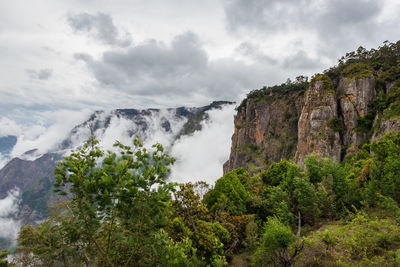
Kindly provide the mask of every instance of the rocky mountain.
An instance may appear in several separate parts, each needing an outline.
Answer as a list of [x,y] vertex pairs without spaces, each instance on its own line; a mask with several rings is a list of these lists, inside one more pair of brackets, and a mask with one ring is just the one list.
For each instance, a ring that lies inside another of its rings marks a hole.
[[312,152],[341,161],[355,154],[362,146],[380,138],[387,133],[400,130],[400,43],[385,45],[377,50],[373,49],[369,51],[361,47],[355,52],[349,53],[339,61],[338,65],[327,70],[322,74],[315,74],[309,83],[305,77],[301,76],[294,82],[290,81],[279,86],[267,87],[250,92],[247,97],[238,108],[234,121],[235,131],[232,137],[232,142],[230,158],[224,165],[224,173],[242,167],[253,173],[262,170],[273,161],[277,162],[283,159],[291,159],[303,166],[305,157]]
[[265,91],[265,94],[258,96],[253,91],[253,95],[249,97],[238,107],[238,111],[234,120],[235,128],[232,140],[231,154],[229,160],[223,165],[224,173],[240,167],[246,167],[250,172],[255,172],[261,169],[273,161],[278,161],[282,158],[289,158],[293,157],[296,151],[297,141],[297,126],[303,103],[305,87],[305,82],[299,86],[295,86],[289,90],[284,90],[284,88],[273,88]]
[[12,159],[4,168],[0,170],[0,199],[5,198],[10,190],[17,188],[20,190],[21,199],[20,206],[20,213],[18,217],[23,220],[23,223],[30,223],[45,217],[47,204],[55,200],[56,198],[51,189],[54,182],[54,175],[53,173],[58,161],[62,157],[58,154],[48,153],[33,161],[24,160],[17,158]]

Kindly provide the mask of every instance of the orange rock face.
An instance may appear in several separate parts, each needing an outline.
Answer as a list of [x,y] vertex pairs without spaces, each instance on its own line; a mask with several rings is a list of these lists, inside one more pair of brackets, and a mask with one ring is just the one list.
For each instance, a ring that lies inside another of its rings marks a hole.
[[303,92],[291,92],[286,94],[280,93],[271,94],[268,98],[261,101],[256,101],[253,99],[248,99],[245,106],[239,111],[235,117],[235,131],[232,137],[232,142],[230,158],[224,165],[224,173],[242,166],[251,172],[257,172],[273,161],[278,161],[283,158],[293,158],[294,156],[297,144],[297,122],[301,111],[303,96]]

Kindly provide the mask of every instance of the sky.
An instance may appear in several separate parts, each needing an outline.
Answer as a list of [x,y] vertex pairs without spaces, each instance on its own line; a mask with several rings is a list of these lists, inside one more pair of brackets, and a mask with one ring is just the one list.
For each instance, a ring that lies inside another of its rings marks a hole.
[[252,89],[283,82],[302,74],[311,75],[334,65],[341,56],[361,45],[367,48],[376,48],[386,40],[394,42],[400,39],[399,22],[400,2],[395,0],[205,0],[60,0],[56,1],[28,0],[0,1],[0,116],[20,123],[51,124],[53,111],[97,110],[102,109],[195,106],[205,105],[214,100],[229,100],[240,101]]

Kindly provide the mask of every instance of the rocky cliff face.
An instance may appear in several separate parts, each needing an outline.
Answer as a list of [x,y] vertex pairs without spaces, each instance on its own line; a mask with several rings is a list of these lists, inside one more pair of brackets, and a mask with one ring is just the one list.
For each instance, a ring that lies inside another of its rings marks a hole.
[[[230,159],[224,164],[224,173],[239,167],[243,167],[252,172],[260,171],[273,161],[277,162],[283,159],[291,159],[303,166],[305,157],[309,154],[314,152],[326,157],[330,157],[338,161],[344,160],[358,151],[363,144],[379,139],[388,132],[400,131],[400,82],[386,81],[381,71],[374,71],[369,65],[355,63],[347,66],[339,76],[335,76],[336,86],[332,84],[331,79],[326,75],[315,75],[303,97],[304,90],[296,90],[284,93],[275,92],[268,95],[264,93],[260,95],[260,90],[253,91],[241,105],[235,118],[235,131],[232,137],[232,145]],[[298,119],[298,125],[292,125]]]
[[344,124],[343,141],[344,146],[347,147],[347,154],[354,153],[359,145],[366,141],[368,137],[367,134],[356,130],[358,118],[365,117],[370,110],[369,106],[376,96],[375,84],[375,80],[372,74],[367,77],[350,78],[350,77],[341,78],[338,87],[338,95]]
[[338,107],[333,86],[328,77],[322,75],[311,82],[310,88],[306,91],[305,99],[298,125],[298,144],[295,159],[296,162],[303,166],[305,156],[313,152],[320,154],[326,157],[331,157],[340,161],[341,149],[340,134],[332,128],[333,122],[338,116]]
[[256,172],[266,166],[273,161],[278,161],[282,158],[290,158],[294,156],[297,144],[297,124],[301,111],[304,91],[294,91],[289,93],[271,92],[260,100],[252,99],[248,99],[245,106],[239,109],[234,121],[235,127],[235,131],[232,137],[232,142],[230,158],[224,165],[224,173],[239,167],[244,167],[252,172]]

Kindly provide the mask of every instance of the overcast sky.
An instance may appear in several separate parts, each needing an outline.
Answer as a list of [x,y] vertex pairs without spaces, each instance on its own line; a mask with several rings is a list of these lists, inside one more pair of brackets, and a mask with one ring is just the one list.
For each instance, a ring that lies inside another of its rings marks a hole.
[[319,72],[336,63],[339,57],[361,45],[367,48],[378,47],[384,40],[397,41],[400,37],[400,1],[393,0],[179,0],[14,0],[0,2],[0,115],[20,122],[36,120],[43,114],[49,115],[53,110],[63,110],[164,107],[205,105],[214,100],[240,100],[252,89],[283,82],[289,77],[293,78],[301,74],[309,75]]

